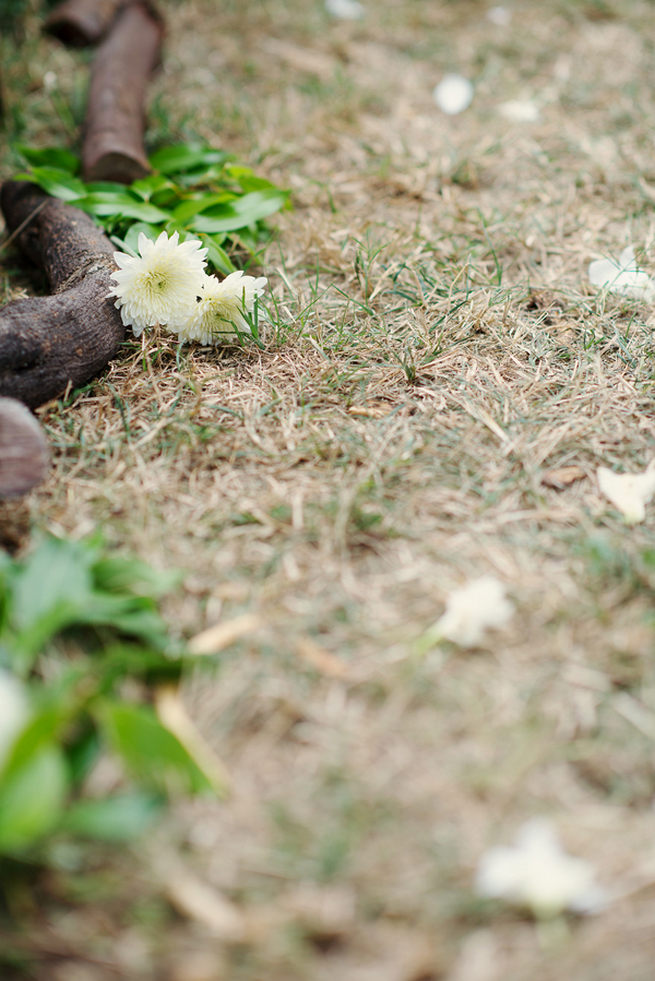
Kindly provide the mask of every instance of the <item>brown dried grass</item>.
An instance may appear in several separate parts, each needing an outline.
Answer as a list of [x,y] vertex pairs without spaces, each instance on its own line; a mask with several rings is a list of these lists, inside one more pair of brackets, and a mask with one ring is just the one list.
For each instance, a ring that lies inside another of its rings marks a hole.
[[[219,673],[191,680],[187,697],[201,728],[231,769],[231,800],[184,805],[156,847],[182,837],[190,865],[243,919],[239,941],[185,925],[154,935],[135,977],[203,978],[486,981],[651,979],[653,958],[653,579],[643,555],[653,544],[652,519],[630,531],[600,496],[593,476],[599,463],[626,470],[645,467],[653,448],[651,312],[637,304],[593,295],[586,282],[587,261],[634,240],[652,269],[655,102],[649,72],[654,33],[649,3],[545,3],[518,5],[505,32],[488,24],[482,3],[371,3],[362,23],[328,23],[317,5],[195,2],[165,5],[170,30],[156,125],[220,141],[294,192],[295,210],[283,216],[262,264],[277,302],[263,351],[183,349],[161,335],[148,338],[85,392],[40,411],[56,452],[52,477],[23,507],[35,524],[74,536],[101,525],[109,541],[186,572],[184,587],[167,605],[172,629],[185,637],[250,612],[261,625],[224,654]],[[533,814],[551,815],[570,850],[596,863],[602,882],[626,894],[603,914],[552,936],[516,915],[482,910],[471,889],[479,854]],[[487,571],[505,580],[518,609],[515,619],[478,652],[416,651],[452,588]],[[476,80],[476,99],[466,114],[447,120],[431,102],[431,87],[452,67]],[[540,122],[520,126],[498,116],[497,104],[526,94],[544,103]],[[572,465],[579,477],[558,491],[543,476]],[[42,45],[43,64],[62,55]]]

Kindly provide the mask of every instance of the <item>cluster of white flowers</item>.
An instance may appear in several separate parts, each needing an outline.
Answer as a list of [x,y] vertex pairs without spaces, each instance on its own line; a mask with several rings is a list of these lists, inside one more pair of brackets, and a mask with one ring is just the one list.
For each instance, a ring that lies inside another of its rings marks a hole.
[[119,268],[112,276],[116,284],[108,296],[116,298],[115,305],[120,311],[123,324],[131,327],[135,336],[139,337],[145,328],[160,325],[177,335],[181,341],[198,341],[203,344],[218,344],[250,331],[249,318],[267,282],[266,278],[244,275],[242,271],[232,273],[221,281],[205,272],[207,251],[199,240],[192,239],[180,243],[177,231],[169,236],[163,231],[154,242],[141,232],[138,238],[138,256],[117,252],[113,256]]

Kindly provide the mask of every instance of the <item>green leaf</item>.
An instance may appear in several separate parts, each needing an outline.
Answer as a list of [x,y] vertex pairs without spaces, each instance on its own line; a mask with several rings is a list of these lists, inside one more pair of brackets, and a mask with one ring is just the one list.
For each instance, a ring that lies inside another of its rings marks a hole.
[[205,193],[200,195],[196,195],[192,198],[188,198],[175,207],[172,213],[173,220],[183,224],[190,218],[209,209],[218,205],[228,204],[235,199],[235,195],[230,192],[222,192],[220,193]]
[[178,570],[156,570],[136,557],[114,554],[100,556],[93,566],[92,571],[96,588],[112,592],[130,592],[135,594],[161,597],[180,584],[182,576]]
[[42,747],[27,760],[23,766],[7,775],[0,783],[0,854],[17,855],[29,848],[57,824],[63,809],[69,781],[65,759],[60,749],[52,743]]
[[59,168],[47,166],[33,167],[28,175],[19,175],[20,178],[36,183],[44,190],[53,196],[68,202],[76,202],[87,193],[84,183],[78,178],[72,175],[67,171]]
[[32,147],[22,143],[14,144],[14,149],[33,167],[50,167],[73,175],[77,174],[80,168],[80,159],[70,151],[65,149],[56,147],[38,148]]
[[242,190],[246,192],[255,191],[265,189],[277,189],[273,183],[264,178],[256,176],[250,168],[240,165],[234,164],[230,164],[225,167],[225,174],[237,183]]
[[166,222],[169,218],[169,214],[151,204],[138,200],[126,191],[116,192],[111,191],[88,194],[75,202],[77,207],[94,216],[102,218],[131,218],[148,223]]
[[141,232],[154,242],[162,230],[161,225],[157,225],[140,222],[136,222],[130,226],[122,241],[118,240],[125,251],[129,252],[135,255],[138,253],[138,240]]
[[84,610],[92,591],[90,567],[96,553],[81,543],[70,542],[51,537],[43,540],[27,558],[23,566],[15,573],[11,587],[10,623],[15,632],[14,641],[17,657],[16,670],[24,674],[31,668],[32,660],[50,638],[74,621],[80,611]]
[[124,843],[138,838],[149,828],[161,812],[165,800],[159,795],[142,792],[134,792],[96,800],[80,800],[69,807],[59,827],[63,831],[84,837],[117,843]]
[[164,727],[151,707],[106,702],[102,708],[100,719],[109,742],[123,760],[129,772],[143,785],[166,794],[207,791],[212,789],[212,783],[175,736]]
[[210,265],[225,275],[235,271],[235,267],[227,254],[220,244],[224,236],[211,236],[202,233],[198,236],[207,249],[207,258]]
[[268,216],[284,207],[288,198],[288,193],[275,189],[252,192],[227,204],[216,206],[197,216],[188,225],[193,231],[211,234],[234,231],[250,225]]
[[204,147],[204,148],[185,145],[164,147],[151,155],[150,164],[154,170],[166,175],[175,174],[213,165],[220,164],[229,159],[229,155],[222,151]]
[[168,191],[175,190],[175,185],[163,175],[153,174],[139,180],[133,182],[130,186],[131,191],[145,201],[149,201],[154,194],[161,194],[162,191]]

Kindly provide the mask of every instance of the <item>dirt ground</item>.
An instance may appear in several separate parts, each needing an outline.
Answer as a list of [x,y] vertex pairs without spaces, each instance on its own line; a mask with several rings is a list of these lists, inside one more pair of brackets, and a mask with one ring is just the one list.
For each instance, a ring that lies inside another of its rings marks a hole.
[[[509,21],[475,0],[365,0],[361,20],[331,18],[320,2],[161,1],[169,29],[163,67],[152,87],[149,141],[207,139],[292,191],[294,208],[274,220],[278,233],[256,270],[269,278],[264,349],[181,347],[163,335],[148,336],[85,390],[39,411],[55,453],[49,481],[19,504],[0,505],[4,525],[44,527],[74,537],[101,526],[108,540],[159,566],[182,568],[185,582],[164,610],[174,632],[186,638],[216,624],[240,624],[217,672],[190,678],[186,698],[195,720],[230,772],[231,797],[182,803],[149,841],[128,854],[97,854],[82,868],[61,861],[61,901],[45,907],[41,957],[27,976],[57,981],[165,979],[169,981],[561,981],[651,981],[655,954],[655,666],[654,662],[655,506],[632,528],[599,492],[596,469],[642,472],[654,455],[653,310],[589,286],[588,263],[634,244],[643,269],[655,272],[654,9],[646,0],[548,0],[504,5]],[[550,817],[568,851],[592,863],[612,901],[597,915],[545,923],[475,895],[475,873],[481,856],[534,816]],[[7,93],[24,91],[11,123],[25,142],[70,144],[83,104],[87,56],[39,38],[33,18],[23,48],[6,70]],[[424,641],[454,588],[487,573],[503,581],[516,609],[513,618],[472,651]],[[449,117],[434,104],[433,87],[451,70],[474,82],[473,104]],[[2,256],[4,297],[35,288],[12,257]],[[5,152],[0,175],[12,174]]]

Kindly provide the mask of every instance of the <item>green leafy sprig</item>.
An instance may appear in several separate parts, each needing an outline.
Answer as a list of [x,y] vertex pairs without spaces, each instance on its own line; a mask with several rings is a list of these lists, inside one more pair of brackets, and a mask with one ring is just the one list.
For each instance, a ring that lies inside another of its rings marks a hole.
[[150,158],[152,174],[129,185],[112,182],[84,182],[80,176],[80,159],[70,151],[59,147],[38,149],[19,144],[15,149],[29,166],[29,171],[18,175],[18,179],[34,182],[47,192],[85,211],[97,221],[121,250],[135,254],[140,232],[154,240],[162,231],[179,233],[181,242],[189,238],[199,238],[208,250],[208,264],[225,276],[236,269],[229,254],[241,249],[252,257],[271,236],[264,219],[288,206],[289,193],[263,178],[256,176],[251,169],[235,162],[233,157],[221,150],[190,145],[167,146],[156,151]]
[[[169,793],[224,792],[215,772],[210,771],[160,718],[152,704],[154,693],[177,681],[192,658],[174,649],[156,600],[179,580],[177,574],[157,572],[138,560],[109,552],[98,538],[77,542],[45,536],[22,560],[0,553],[0,670],[22,688],[30,706],[27,717],[0,759],[0,858],[41,859],[48,842],[65,834],[123,842],[140,834],[163,807]],[[121,761],[129,786],[100,798],[84,795],[85,780],[102,754],[108,751]]]

